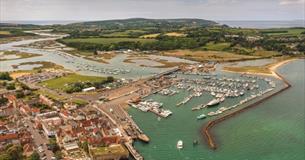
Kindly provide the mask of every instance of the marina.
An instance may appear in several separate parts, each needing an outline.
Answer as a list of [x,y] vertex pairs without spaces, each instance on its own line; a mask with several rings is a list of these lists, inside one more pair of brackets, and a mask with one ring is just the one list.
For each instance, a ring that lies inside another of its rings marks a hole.
[[[191,110],[190,106],[197,106],[201,104],[206,104],[215,98],[217,93],[213,96],[210,92],[203,92],[203,95],[199,98],[194,98],[187,103],[186,103],[185,107],[176,107],[175,104],[180,101],[181,101],[191,93],[193,93],[192,90],[187,90],[189,84],[181,84],[170,89],[176,89],[180,92],[172,96],[165,96],[157,94],[150,95],[147,99],[152,99],[161,103],[168,109],[173,112],[173,116],[161,122],[157,121],[154,115],[150,115],[130,109],[129,113],[135,118],[135,120],[144,131],[153,134],[149,134],[151,139],[158,139],[146,145],[136,142],[135,143],[135,147],[146,157],[153,157],[151,159],[161,158],[180,159],[192,159],[199,160],[211,156],[215,158],[212,153],[215,153],[215,151],[210,151],[202,136],[198,134],[198,128],[202,128],[202,124],[219,117],[241,109],[277,91],[285,85],[281,81],[269,77],[248,75],[233,75],[232,79],[237,79],[250,81],[257,80],[255,85],[259,85],[258,89],[252,88],[250,84],[249,90],[245,90],[244,95],[236,97],[227,97],[226,100],[218,105],[211,107],[206,107],[199,112]],[[282,104],[272,105],[268,103],[263,106],[240,115],[242,118],[227,120],[233,122],[223,122],[228,124],[219,124],[220,127],[216,127],[212,130],[217,130],[217,139],[220,138],[221,147],[216,152],[220,155],[217,159],[237,158],[235,157],[243,158],[254,155],[248,154],[242,154],[240,155],[229,153],[230,148],[238,148],[242,146],[250,148],[246,150],[249,152],[256,147],[246,143],[248,138],[234,135],[234,131],[240,124],[247,128],[245,125],[251,125],[251,123],[266,123],[264,117],[266,114],[264,110],[265,107],[273,107],[274,111],[280,106],[290,114],[295,112],[283,105],[288,103],[287,102],[292,103],[292,101],[286,99],[285,92],[279,95],[279,98],[269,99],[269,101],[274,101],[282,98],[285,103]],[[162,153],[162,150],[169,150],[174,153],[175,153],[176,147],[165,146],[161,144],[170,144],[175,145],[179,139],[184,141],[183,155],[176,154],[167,155],[169,154]],[[196,117],[204,113],[207,117],[199,121]],[[218,110],[223,112],[212,116],[207,114]],[[272,118],[267,118],[269,123],[277,123]],[[194,145],[194,139],[199,139],[199,145]],[[199,75],[192,75],[192,79],[198,79]],[[297,64],[299,65],[304,63],[304,60],[299,60]],[[237,140],[230,140],[229,136],[234,136]],[[284,146],[287,145],[281,142],[277,142],[278,145]],[[227,78],[231,78],[230,74],[226,73],[224,74]],[[261,136],[266,135],[263,131],[259,132]],[[246,134],[250,134],[246,129],[242,131]],[[272,143],[268,140],[264,139],[264,141],[267,141],[266,145]],[[175,133],[175,135],[167,135],[168,132]],[[178,129],[171,129],[167,127],[170,126]],[[180,124],[193,124],[185,126]],[[277,116],[275,112],[270,114]],[[255,155],[260,153],[262,153],[259,150]],[[258,97],[251,96],[258,94]],[[299,152],[302,150],[298,150],[293,153]],[[275,137],[279,138],[280,134]],[[224,109],[229,107],[232,109]],[[246,118],[246,122],[242,121]],[[274,142],[276,138],[272,138]],[[226,141],[226,145],[222,141]],[[272,84],[275,84],[275,89]],[[293,157],[295,155],[289,154]],[[236,143],[241,146],[237,146]],[[270,84],[269,82],[274,81]]]
[[[131,86],[131,90],[123,95],[119,93],[113,98],[105,98],[108,100],[114,100],[130,96],[131,98],[139,98],[139,101],[127,101],[131,107],[131,113],[135,108],[137,112],[130,115],[141,113],[145,114],[139,123],[137,116],[131,116],[124,112],[120,102],[112,104],[103,104],[95,107],[109,117],[114,118],[113,123],[118,122],[124,125],[124,132],[134,140],[124,144],[135,159],[143,159],[142,153],[146,154],[141,147],[148,145],[155,145],[153,149],[157,151],[160,143],[158,139],[157,144],[154,142],[159,136],[153,135],[149,138],[144,133],[162,132],[161,138],[164,140],[162,143],[170,144],[170,149],[174,148],[176,141],[176,147],[181,153],[188,152],[198,151],[198,148],[202,149],[202,145],[196,145],[199,143],[198,139],[203,142],[202,137],[198,137],[198,133],[186,131],[185,128],[192,130],[198,130],[203,123],[207,124],[204,133],[210,148],[216,149],[217,147],[214,137],[209,130],[216,124],[251,107],[255,106],[290,87],[290,84],[284,79],[279,80],[275,78],[258,75],[228,73],[222,72],[218,69],[219,65],[210,63],[192,65],[185,68],[178,68],[165,69],[162,71],[151,72],[143,77],[149,77],[142,82]],[[40,53],[42,51],[53,56],[55,55],[63,61],[64,66],[74,66],[73,70],[77,72],[96,75],[106,75],[118,77],[125,77],[140,78],[131,76],[135,73],[141,75],[143,74],[127,67],[116,67],[115,65],[95,64],[96,62],[70,55],[60,51],[41,50],[35,49]],[[63,75],[51,73],[50,74],[41,73],[34,76],[32,80],[23,77],[19,80],[35,83]],[[20,49],[31,52],[35,50],[13,46],[13,49],[19,50]],[[148,132],[146,127],[141,126],[145,121],[153,130]],[[162,138],[167,133],[176,133],[172,137]],[[116,57],[122,60],[128,55],[121,54]],[[152,143],[146,144],[150,139],[153,139]],[[193,156],[189,155],[183,159],[188,159]],[[154,68],[144,67],[142,69],[150,69]],[[36,59],[45,58],[44,55]],[[137,140],[146,142],[143,144]],[[278,78],[283,76],[277,74]],[[116,58],[112,60],[118,62]],[[117,113],[124,114],[118,116]],[[133,122],[133,117],[137,123]],[[5,67],[9,67],[5,63]],[[140,128],[136,125],[140,124]],[[191,158],[196,160],[196,157]],[[133,91],[132,87],[135,87]]]

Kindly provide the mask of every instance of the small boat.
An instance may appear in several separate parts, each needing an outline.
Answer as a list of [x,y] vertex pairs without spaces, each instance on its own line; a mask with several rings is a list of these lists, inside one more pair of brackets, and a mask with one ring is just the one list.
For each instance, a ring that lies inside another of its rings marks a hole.
[[205,114],[200,114],[202,115],[197,116],[197,120],[203,119],[207,117],[206,116]]
[[161,117],[158,117],[158,121],[161,121]]
[[194,140],[193,143],[193,145],[197,145],[198,144],[198,140]]
[[214,99],[210,101],[207,105],[208,106],[212,106],[216,105],[220,103],[220,100],[218,99]]
[[177,149],[182,149],[183,147],[183,141],[181,140],[180,139],[177,143]]

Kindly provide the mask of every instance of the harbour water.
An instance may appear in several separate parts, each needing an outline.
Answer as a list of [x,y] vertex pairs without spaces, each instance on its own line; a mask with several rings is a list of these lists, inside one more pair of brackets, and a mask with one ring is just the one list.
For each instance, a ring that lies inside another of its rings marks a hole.
[[[148,160],[161,160],[165,159],[190,160],[213,159],[222,160],[232,159],[237,160],[255,160],[259,159],[274,160],[291,160],[289,159],[299,160],[304,159],[304,84],[304,60],[297,60],[283,66],[278,71],[291,82],[292,88],[274,97],[254,108],[240,114],[217,125],[212,131],[216,138],[219,148],[215,151],[209,149],[200,133],[201,126],[211,119],[196,120],[196,116],[206,111],[204,110],[196,112],[191,111],[191,107],[210,100],[211,96],[206,93],[201,98],[195,98],[185,105],[177,108],[175,104],[189,94],[186,92],[181,92],[173,96],[162,96],[158,94],[148,97],[161,102],[162,102],[165,108],[172,111],[173,115],[167,119],[158,120],[154,114],[143,112],[130,108],[129,112],[140,127],[150,138],[151,142],[147,144],[136,142],[135,146],[142,155]],[[176,142],[181,139],[184,143],[184,147],[181,151],[176,149]],[[234,102],[226,101],[218,107],[229,105]],[[193,145],[193,140],[199,140],[199,145]]]
[[[41,49],[37,49],[28,47],[15,47],[18,46],[28,44],[35,42],[41,41],[52,40],[56,39],[60,37],[52,34],[48,34],[48,38],[35,39],[18,41],[5,44],[0,44],[0,51],[17,51],[29,53],[39,54],[42,56],[38,56],[29,58],[9,60],[1,61],[0,66],[0,71],[13,71],[27,69],[31,69],[37,66],[29,65],[26,67],[15,68],[12,66],[27,62],[32,62],[45,61],[54,63],[64,67],[64,68],[78,73],[83,75],[100,76],[112,76],[118,78],[137,79],[146,77],[165,71],[172,69],[173,68],[159,68],[154,66],[160,66],[162,64],[152,60],[146,60],[143,64],[143,62],[126,63],[123,61],[129,57],[125,54],[119,54],[110,60],[107,60],[108,64],[101,63],[83,58],[71,55],[61,51]],[[147,58],[155,59],[159,59],[174,62],[195,63],[195,62],[183,59],[173,57],[161,56],[157,55],[153,55]],[[140,66],[144,64],[147,66]]]

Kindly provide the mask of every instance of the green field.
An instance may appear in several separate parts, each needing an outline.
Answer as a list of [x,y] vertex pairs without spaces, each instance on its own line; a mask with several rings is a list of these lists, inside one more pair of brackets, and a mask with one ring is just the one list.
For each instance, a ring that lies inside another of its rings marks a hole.
[[68,87],[68,84],[79,82],[100,82],[106,80],[106,78],[100,77],[90,76],[86,76],[75,74],[70,74],[66,76],[53,79],[42,82],[40,84],[47,87],[51,89],[55,89],[64,90]]
[[206,44],[206,45],[200,48],[213,51],[222,51],[230,47],[230,43],[218,43],[210,42]]
[[[241,28],[226,28],[225,30],[227,33],[234,34],[242,33],[248,35],[255,35],[259,32],[255,29],[251,29]],[[222,28],[216,27],[210,27],[212,28],[208,28],[208,31],[216,33],[222,32],[223,30]]]
[[270,51],[262,50],[258,50],[253,53],[251,54],[254,56],[267,57],[276,56],[280,55],[280,53],[275,51]]
[[145,31],[141,30],[125,30],[127,31],[116,32],[104,34],[102,34],[102,36],[111,37],[127,37],[131,35],[132,34],[136,34],[134,33],[138,34],[145,33]]
[[72,39],[63,39],[64,42],[69,43],[85,43],[102,44],[109,44],[123,42],[138,42],[147,43],[156,41],[153,39],[149,39],[133,38],[74,38]]
[[261,30],[261,33],[269,35],[277,36],[278,35],[301,35],[302,32],[305,32],[305,28],[286,28],[288,29],[283,28],[280,28],[276,29],[267,29]]

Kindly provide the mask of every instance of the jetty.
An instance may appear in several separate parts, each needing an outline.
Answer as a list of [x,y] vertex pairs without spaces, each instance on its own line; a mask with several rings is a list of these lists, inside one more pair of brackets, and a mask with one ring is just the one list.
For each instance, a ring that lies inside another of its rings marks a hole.
[[130,153],[133,157],[135,160],[144,160],[144,159],[133,146],[132,143],[133,142],[126,142],[124,143],[127,148],[128,149]]
[[239,114],[262,103],[263,102],[277,95],[290,88],[291,86],[291,84],[281,75],[275,71],[273,72],[284,82],[285,86],[281,89],[280,90],[269,95],[259,100],[258,101],[243,108],[234,112],[228,114],[224,116],[208,122],[203,128],[202,131],[202,133],[206,140],[208,145],[211,149],[215,150],[217,149],[217,145],[215,139],[215,138],[211,132],[211,129],[217,124],[223,121]]

